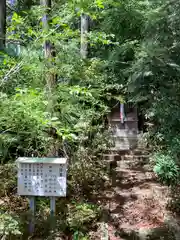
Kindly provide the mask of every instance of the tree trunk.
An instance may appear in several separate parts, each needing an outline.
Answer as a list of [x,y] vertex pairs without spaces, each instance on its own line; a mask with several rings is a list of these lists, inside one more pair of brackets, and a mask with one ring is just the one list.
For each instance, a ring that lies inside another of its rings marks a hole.
[[4,49],[5,45],[5,41],[6,29],[6,0],[0,0],[0,48],[1,50]]
[[[53,94],[56,84],[56,76],[48,71],[52,66],[52,58],[54,57],[52,51],[53,50],[52,45],[49,40],[46,40],[44,44],[44,47],[45,57],[47,60],[47,72],[45,76],[46,80],[47,93],[48,99],[48,104],[47,111],[51,114],[49,115],[53,116],[54,108],[54,104]],[[42,20],[43,28],[46,34],[47,34],[49,29],[48,14],[50,13],[51,5],[51,0],[41,0],[40,3],[42,4],[40,5],[44,7],[44,15]],[[55,138],[54,140],[53,138],[53,142],[50,143],[48,152],[47,157],[53,157],[58,156],[58,152],[59,146],[58,148],[58,143]]]
[[81,17],[81,48],[80,53],[81,51],[81,56],[83,59],[87,58],[88,52],[88,44],[87,35],[89,28],[89,18],[86,14],[82,14]]
[[32,5],[33,1],[32,3],[32,0],[25,0],[25,5],[27,9],[30,9]]
[[[43,26],[43,28],[47,33],[49,29],[48,16],[49,12],[50,14],[51,4],[51,0],[41,0],[41,4],[45,9],[45,13],[42,20]],[[50,60],[46,62],[48,62],[48,67],[51,67],[52,65],[52,61],[50,59],[54,57],[52,53],[54,50],[50,41],[46,40],[44,44],[45,58]],[[56,84],[56,77],[52,74],[48,74],[47,78],[46,76],[47,89],[51,97],[51,93]]]

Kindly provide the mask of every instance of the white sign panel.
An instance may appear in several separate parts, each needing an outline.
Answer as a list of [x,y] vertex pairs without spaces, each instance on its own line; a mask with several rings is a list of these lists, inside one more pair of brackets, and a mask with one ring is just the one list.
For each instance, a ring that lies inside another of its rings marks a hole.
[[18,164],[18,194],[26,196],[47,196],[66,197],[66,170],[67,166],[66,162],[67,162],[65,158],[18,158],[17,162]]

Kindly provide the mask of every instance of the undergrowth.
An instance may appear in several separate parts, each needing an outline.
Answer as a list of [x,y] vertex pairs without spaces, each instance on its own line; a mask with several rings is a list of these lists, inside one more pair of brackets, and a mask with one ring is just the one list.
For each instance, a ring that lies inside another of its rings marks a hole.
[[[37,198],[36,206],[35,229],[34,236],[45,239],[46,235],[48,240],[50,236],[59,236],[70,235],[74,236],[74,239],[89,239],[88,236],[89,230],[97,228],[97,223],[101,217],[101,208],[96,201],[96,196],[101,194],[101,192],[105,183],[104,178],[108,173],[103,161],[102,154],[108,146],[109,142],[107,133],[105,131],[104,134],[96,134],[96,138],[91,140],[91,146],[96,146],[97,142],[99,143],[99,149],[94,147],[91,149],[88,147],[79,146],[75,153],[71,156],[68,169],[68,185],[67,183],[68,192],[66,198],[57,198],[56,205],[56,213],[54,230],[51,229],[52,221],[50,217],[49,204],[49,198]],[[17,181],[16,177],[17,173],[16,163],[8,163],[0,166],[0,180],[1,186],[0,191],[1,201],[0,199],[1,219],[0,227],[1,231],[0,234],[5,239],[27,239],[29,235],[28,226],[31,216],[29,212],[28,198],[17,196]],[[102,140],[103,138],[103,144],[101,145]]]

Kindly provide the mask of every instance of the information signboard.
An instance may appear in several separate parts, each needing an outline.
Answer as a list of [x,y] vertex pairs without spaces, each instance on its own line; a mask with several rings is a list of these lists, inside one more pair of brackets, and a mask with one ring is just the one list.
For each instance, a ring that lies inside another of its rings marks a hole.
[[67,164],[67,158],[29,158],[23,157],[17,159],[18,171],[18,195],[31,196],[64,197],[66,196],[66,192]]

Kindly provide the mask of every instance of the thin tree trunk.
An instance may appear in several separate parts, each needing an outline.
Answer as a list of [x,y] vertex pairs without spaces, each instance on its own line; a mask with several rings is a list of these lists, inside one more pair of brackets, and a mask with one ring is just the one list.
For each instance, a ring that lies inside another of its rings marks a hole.
[[4,49],[5,45],[5,41],[6,29],[6,0],[0,0],[0,49]]
[[[45,9],[45,13],[42,20],[43,26],[43,28],[47,33],[49,29],[48,16],[49,12],[50,14],[51,4],[51,0],[41,0],[41,4]],[[53,50],[52,45],[49,40],[46,40],[44,44],[44,48],[45,56],[46,59],[50,59],[47,61],[48,67],[48,68],[52,67],[52,63],[51,59],[55,56],[52,55]],[[51,94],[56,84],[56,76],[53,74],[49,73],[48,76],[46,76],[47,89],[50,95],[50,99],[51,98]],[[51,105],[50,109],[52,107]]]
[[25,5],[27,9],[30,9],[32,5],[33,1],[32,3],[32,0],[25,0]]
[[87,58],[88,52],[88,44],[87,35],[89,28],[89,18],[86,14],[82,14],[81,17],[81,48],[80,53],[81,51],[81,56],[83,59]]
[[[6,46],[7,48],[10,47],[10,49],[13,49],[15,54],[18,56],[19,55],[21,51],[20,44],[16,43],[18,42],[13,42],[13,41],[9,43],[7,42],[6,41]],[[9,3],[12,10],[15,9],[15,6],[17,2],[17,0],[9,0]],[[8,16],[8,18],[11,22],[12,21],[13,11],[12,11],[11,15]],[[14,32],[10,33],[13,35]]]
[[[48,98],[48,105],[47,110],[50,114],[52,117],[54,110],[54,104],[53,95],[56,84],[56,76],[48,71],[52,66],[52,58],[54,57],[52,53],[52,45],[49,40],[46,40],[44,44],[44,47],[45,57],[47,61],[47,74],[45,75],[46,81],[47,92]],[[42,20],[43,28],[46,31],[44,32],[48,32],[49,28],[48,15],[50,13],[51,5],[51,0],[41,0],[40,3],[42,4],[40,5],[44,7],[44,15]],[[47,156],[49,157],[58,156],[58,145],[55,139],[54,139],[53,143],[50,143],[49,150]]]

